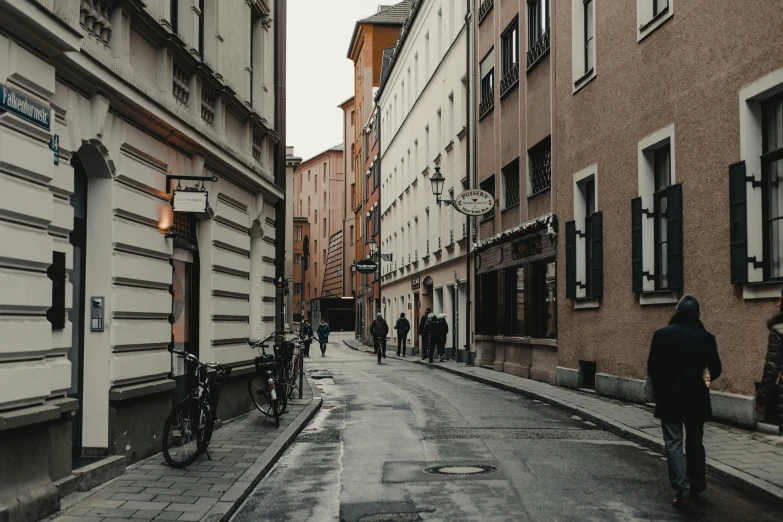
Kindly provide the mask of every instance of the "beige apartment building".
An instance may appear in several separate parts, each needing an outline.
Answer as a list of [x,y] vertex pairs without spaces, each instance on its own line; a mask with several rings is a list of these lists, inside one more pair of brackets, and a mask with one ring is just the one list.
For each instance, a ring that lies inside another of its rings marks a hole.
[[558,352],[556,254],[558,245],[553,152],[556,134],[553,116],[555,109],[553,93],[554,85],[554,0],[476,0],[474,22],[475,31],[476,81],[473,87],[477,109],[476,136],[477,187],[496,196],[495,210],[479,218],[475,255],[475,290],[474,294],[476,364],[555,384]]
[[[0,519],[37,520],[58,509],[60,497],[83,485],[84,462],[90,462],[104,480],[133,462],[159,452],[163,425],[174,403],[188,391],[188,380],[182,361],[166,351],[171,346],[190,351],[204,361],[231,364],[233,380],[224,386],[218,416],[225,419],[251,409],[245,385],[254,357],[246,344],[282,324],[274,280],[283,275],[285,208],[285,2],[281,0],[207,0],[200,2],[149,0],[144,2],[0,0],[0,495]],[[198,203],[198,208],[171,207],[178,194]]]
[[560,386],[594,388],[598,394],[645,402],[653,398],[645,367],[653,331],[669,323],[677,301],[686,292],[700,299],[703,324],[716,336],[724,373],[712,386],[712,405],[716,417],[751,428],[757,420],[753,408],[754,384],[760,380],[766,349],[766,320],[774,314],[783,283],[779,220],[781,213],[780,159],[783,155],[783,60],[779,5],[767,1],[723,2],[668,0],[638,0],[612,5],[594,0],[559,1],[556,8],[557,137],[557,210],[566,247],[558,250],[559,355],[557,381]]

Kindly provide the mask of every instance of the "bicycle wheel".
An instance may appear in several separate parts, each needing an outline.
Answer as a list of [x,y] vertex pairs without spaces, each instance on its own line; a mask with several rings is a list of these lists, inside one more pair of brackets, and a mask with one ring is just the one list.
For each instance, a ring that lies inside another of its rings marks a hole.
[[297,390],[299,375],[299,357],[296,357],[293,362],[293,369],[291,373],[291,379],[288,385],[288,398],[293,399],[295,390]]
[[[279,399],[271,400],[271,394],[267,389],[267,376],[255,374],[248,382],[248,389],[251,400],[257,409],[267,417],[280,417]],[[277,405],[276,408],[273,408],[273,403]]]
[[195,398],[189,398],[176,405],[165,422],[163,434],[163,454],[167,463],[174,468],[182,468],[192,463],[206,447],[211,436],[213,419],[207,405]]
[[280,420],[279,419],[281,411],[280,406],[280,399],[275,399],[271,401],[271,408],[275,423],[275,428],[279,428],[280,424]]

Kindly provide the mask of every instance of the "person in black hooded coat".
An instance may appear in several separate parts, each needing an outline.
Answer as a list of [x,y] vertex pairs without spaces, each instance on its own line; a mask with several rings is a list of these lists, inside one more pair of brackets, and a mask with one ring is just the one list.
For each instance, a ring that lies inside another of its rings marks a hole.
[[[769,320],[767,324],[769,331],[767,352],[761,381],[756,399],[756,410],[763,414],[766,405],[776,396],[783,397],[783,380],[778,380],[783,368],[783,293],[777,303],[778,313]],[[778,401],[776,413],[780,432],[783,433],[783,409]]]
[[[679,508],[688,506],[691,497],[695,498],[706,488],[705,467],[705,452],[702,441],[704,423],[712,418],[709,390],[704,378],[705,369],[709,369],[711,380],[718,379],[722,370],[715,337],[707,331],[701,322],[699,304],[695,297],[686,294],[679,303],[669,325],[656,331],[653,337],[648,362],[648,370],[656,397],[655,417],[661,420],[671,484],[677,493],[674,505]],[[687,460],[683,454],[683,425],[687,436],[685,444]]]

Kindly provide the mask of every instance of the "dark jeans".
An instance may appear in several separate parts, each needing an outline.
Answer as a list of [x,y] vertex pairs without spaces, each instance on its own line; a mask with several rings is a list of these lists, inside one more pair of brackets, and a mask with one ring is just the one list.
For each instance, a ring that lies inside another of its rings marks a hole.
[[433,341],[430,344],[428,352],[429,358],[429,362],[433,362],[434,355],[436,352],[441,356],[445,354],[445,348],[443,343],[437,343]]
[[[699,495],[706,487],[706,480],[705,476],[706,468],[706,456],[703,444],[703,422],[690,422],[684,423],[677,421],[661,421],[666,453],[670,483],[677,493],[678,498],[686,498],[694,494]],[[683,438],[685,438],[685,456],[683,452]]]
[[376,352],[380,349],[382,350],[382,354],[384,354],[385,356],[386,350],[386,338],[384,337],[375,337],[374,340],[374,348]]
[[308,342],[303,344],[303,356],[305,357],[309,357],[310,345],[312,343]]
[[400,334],[398,334],[398,342],[397,355],[399,356],[401,352],[403,356],[405,356],[407,340],[407,334],[404,336],[400,336]]
[[420,357],[424,358],[428,355],[429,351],[429,347],[427,342],[423,336],[422,335],[421,342]]
[[320,342],[320,347],[322,354],[326,354],[325,353],[327,346],[328,343],[326,342]]

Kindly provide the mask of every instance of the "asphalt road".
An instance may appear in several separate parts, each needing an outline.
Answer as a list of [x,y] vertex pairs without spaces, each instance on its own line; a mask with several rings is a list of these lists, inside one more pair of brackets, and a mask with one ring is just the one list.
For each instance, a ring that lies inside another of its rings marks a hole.
[[[669,505],[674,495],[668,483],[664,457],[622,439],[544,403],[499,390],[443,372],[389,358],[379,366],[374,356],[352,350],[343,344],[341,334],[332,334],[325,359],[314,349],[306,367],[322,391],[325,406],[238,510],[233,521],[421,521],[645,521],[649,520],[776,521],[783,519],[783,508],[709,477],[707,491],[688,513],[678,513]],[[441,466],[491,467],[490,472],[474,475],[436,474],[424,470]]]

